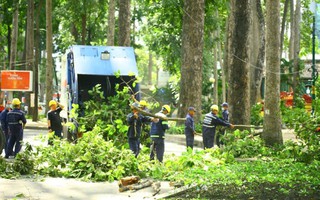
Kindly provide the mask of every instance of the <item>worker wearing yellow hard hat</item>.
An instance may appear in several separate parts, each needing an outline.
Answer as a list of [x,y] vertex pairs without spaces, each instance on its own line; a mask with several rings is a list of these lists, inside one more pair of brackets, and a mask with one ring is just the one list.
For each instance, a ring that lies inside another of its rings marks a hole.
[[218,105],[212,105],[210,108],[211,110],[212,111],[207,114],[206,114],[204,119],[203,122],[202,128],[203,136],[203,140],[204,148],[212,148],[214,145],[214,138],[215,136],[216,126],[224,126],[232,128],[235,127],[230,123],[225,121],[217,116],[219,109]]
[[[8,158],[12,156],[15,157],[20,151],[22,146],[23,136],[23,130],[27,121],[26,122],[25,114],[24,112],[20,110],[21,101],[17,98],[14,98],[12,101],[13,110],[7,113],[7,117],[6,120],[8,124],[8,129],[10,133],[9,140],[7,147],[7,151],[5,157]],[[15,148],[13,152],[13,147]]]
[[164,147],[165,131],[169,128],[168,123],[169,122],[163,119],[170,113],[171,109],[169,105],[163,105],[161,111],[155,115],[160,117],[159,120],[154,120],[151,124],[150,136],[152,140],[151,151],[150,155],[150,159],[153,160],[156,154],[157,160],[159,160],[161,163],[163,160],[164,151]]
[[132,112],[127,115],[127,122],[129,126],[127,133],[129,147],[136,157],[139,155],[140,149],[140,138],[142,130],[142,125],[147,122],[150,123],[153,118],[148,117],[141,114],[139,112],[140,109],[137,109],[141,106],[136,102],[135,102],[130,105],[131,107]]
[[50,100],[48,104],[50,108],[50,109],[47,114],[47,118],[48,128],[50,134],[48,142],[49,146],[53,144],[52,137],[55,136],[59,138],[62,138],[62,132],[63,126],[62,128],[62,123],[60,115],[60,112],[63,110],[64,106],[54,100]]

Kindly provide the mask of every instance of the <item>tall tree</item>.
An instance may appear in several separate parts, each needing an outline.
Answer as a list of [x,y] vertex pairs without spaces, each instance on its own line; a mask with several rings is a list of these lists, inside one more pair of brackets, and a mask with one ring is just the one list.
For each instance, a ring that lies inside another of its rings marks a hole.
[[283,15],[281,24],[280,45],[280,56],[282,57],[283,48],[284,38],[285,33],[286,21],[288,10],[289,5],[290,1],[291,0],[285,0]]
[[250,64],[249,57],[249,40],[250,18],[250,0],[231,0],[231,10],[234,22],[234,26],[229,28],[232,36],[231,40],[231,44],[229,45],[230,57],[229,66],[230,74],[229,81],[228,100],[230,103],[230,117],[231,121],[235,124],[243,124],[247,125],[250,124],[250,77],[249,68]]
[[[41,54],[41,45],[40,40],[41,42],[40,33],[40,16],[41,10],[43,6],[43,1],[40,0],[37,4],[36,8],[37,8],[36,12],[35,21],[35,27],[36,25],[35,34],[35,40],[34,44],[35,48],[35,58],[33,71],[34,73],[34,90],[35,100],[34,104],[35,108],[38,108],[38,104],[39,84],[39,69]],[[35,121],[39,120],[38,119],[38,109],[35,109],[34,112],[32,120]]]
[[53,91],[53,63],[52,56],[53,52],[52,39],[52,0],[46,0],[46,51],[47,55],[46,64],[46,105],[46,110],[48,110],[48,105],[47,103],[52,99]]
[[218,80],[219,79],[218,74],[218,54],[217,50],[218,46],[217,42],[218,43],[217,39],[218,35],[217,31],[214,31],[214,36],[215,44],[213,50],[213,69],[214,81],[213,86],[214,84],[214,95],[213,102],[214,104],[218,104],[219,100],[218,89],[219,84],[218,86]]
[[250,70],[251,75],[250,80],[250,104],[253,105],[257,103],[261,98],[261,94],[260,90],[264,66],[265,54],[265,35],[264,30],[265,25],[264,16],[261,5],[261,0],[251,0],[252,10],[251,14],[252,16],[252,25],[250,29],[250,61],[251,65]]
[[12,29],[11,43],[10,47],[11,51],[10,54],[10,58],[9,69],[13,70],[14,69],[15,69],[16,58],[17,50],[18,34],[18,30],[19,10],[19,0],[14,0],[13,3],[13,9],[14,11],[12,23]]
[[119,0],[119,46],[130,46],[130,26],[131,13],[130,8],[130,0]]
[[293,66],[294,70],[293,71],[293,85],[292,85],[294,93],[294,101],[295,101],[299,98],[297,98],[300,94],[299,88],[298,87],[300,80],[300,67],[299,63],[300,59],[299,60],[300,46],[300,33],[301,13],[301,2],[300,0],[296,0],[296,5],[294,19],[294,35],[293,40],[294,38],[293,45],[293,60],[294,58]]
[[115,33],[115,4],[116,4],[115,0],[109,0],[108,17],[108,26],[107,41],[107,45],[110,46],[114,46],[114,42],[115,38],[114,39]]
[[283,140],[281,130],[280,98],[279,99],[280,93],[280,2],[272,0],[266,0],[266,67],[267,65],[266,74],[266,88],[264,110],[264,130],[262,136],[268,146],[278,144],[282,144]]
[[181,117],[185,117],[187,110],[187,106],[195,106],[198,111],[197,114],[196,119],[200,119],[201,115],[201,103],[202,81],[203,50],[204,42],[204,0],[185,0],[183,9],[184,9],[183,17],[182,38],[182,53],[181,74],[180,89],[180,93],[179,102],[180,100],[179,115]]
[[[32,71],[34,70],[34,0],[28,0],[27,13],[27,19],[26,38],[26,69]],[[37,96],[34,96],[33,102],[31,104],[31,94],[27,92],[26,97],[26,105],[28,105],[28,113],[31,113],[34,117],[34,115],[37,116],[37,107],[34,107],[34,102],[37,101]],[[36,76],[33,76],[34,81],[35,80]],[[32,85],[33,89],[34,89],[35,85]],[[33,109],[31,106],[33,103]]]

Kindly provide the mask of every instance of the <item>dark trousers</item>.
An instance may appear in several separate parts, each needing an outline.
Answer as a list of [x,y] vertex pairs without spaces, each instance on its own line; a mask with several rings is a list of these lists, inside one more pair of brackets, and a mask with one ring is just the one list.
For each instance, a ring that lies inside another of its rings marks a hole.
[[153,142],[151,146],[150,160],[153,160],[155,156],[155,153],[157,158],[161,163],[163,160],[164,152],[165,148],[164,143],[164,139],[162,138],[152,138],[152,142]]
[[185,133],[186,139],[186,143],[187,149],[189,146],[192,150],[193,149],[194,143],[194,134],[192,133]]
[[212,132],[203,132],[203,139],[204,149],[211,148],[215,145],[214,144],[215,131],[210,131]]
[[2,131],[4,136],[5,142],[4,148],[5,154],[6,156],[7,154],[8,145],[9,139],[9,131],[7,130],[2,129],[4,130]]
[[[15,156],[20,152],[22,145],[21,145],[23,138],[23,129],[21,128],[19,129],[10,129],[10,135],[7,148],[7,152],[5,157],[8,158],[10,156]],[[13,147],[15,148],[14,153],[13,151]]]
[[135,157],[137,157],[139,153],[140,149],[140,142],[138,138],[128,138],[128,140],[129,146],[131,151],[132,149],[132,151],[135,155]]

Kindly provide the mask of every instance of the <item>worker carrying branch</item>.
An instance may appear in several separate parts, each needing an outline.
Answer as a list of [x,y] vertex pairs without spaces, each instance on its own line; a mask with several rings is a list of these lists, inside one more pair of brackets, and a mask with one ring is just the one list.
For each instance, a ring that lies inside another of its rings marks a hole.
[[208,148],[212,148],[214,145],[214,140],[216,128],[216,126],[221,125],[219,126],[224,126],[232,128],[234,128],[234,125],[219,118],[217,115],[219,111],[219,107],[216,105],[212,105],[211,108],[211,112],[205,115],[205,117],[203,123],[202,129],[203,135],[202,133],[203,139],[204,149]]

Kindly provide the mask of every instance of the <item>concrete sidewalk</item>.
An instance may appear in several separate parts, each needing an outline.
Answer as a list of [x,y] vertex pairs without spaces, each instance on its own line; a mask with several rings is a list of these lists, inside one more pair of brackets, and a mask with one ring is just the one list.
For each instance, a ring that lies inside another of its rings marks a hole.
[[36,129],[45,130],[49,129],[47,128],[48,126],[46,120],[40,120],[36,122],[33,122],[32,119],[27,119],[26,127],[24,128],[32,129]]
[[15,199],[38,200],[75,200],[73,199],[82,200],[100,200],[111,199],[115,200],[119,199],[157,199],[166,196],[166,194],[173,192],[174,188],[169,186],[169,182],[163,181],[161,183],[161,191],[155,195],[151,186],[134,192],[128,191],[120,193],[118,190],[118,184],[116,181],[112,182],[85,182],[74,179],[54,178],[47,177],[41,180],[33,179],[20,179],[16,180],[0,179],[0,200]]

